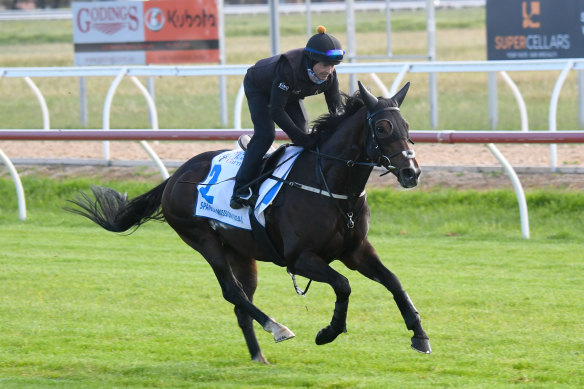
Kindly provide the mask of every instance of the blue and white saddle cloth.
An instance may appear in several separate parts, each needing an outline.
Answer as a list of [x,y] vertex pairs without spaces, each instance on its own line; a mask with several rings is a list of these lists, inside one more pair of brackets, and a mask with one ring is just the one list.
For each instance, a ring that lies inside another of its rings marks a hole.
[[[213,158],[210,171],[206,179],[197,187],[198,193],[194,216],[210,218],[235,227],[251,230],[249,215],[249,208],[232,209],[229,204],[235,182],[234,178],[243,160],[244,151],[238,150],[223,152]],[[268,177],[260,186],[259,197],[254,210],[255,218],[265,227],[264,212],[275,198],[283,183]],[[272,175],[279,178],[285,179],[290,171],[299,154],[304,150],[300,147],[290,146],[285,151],[278,162],[278,166]]]

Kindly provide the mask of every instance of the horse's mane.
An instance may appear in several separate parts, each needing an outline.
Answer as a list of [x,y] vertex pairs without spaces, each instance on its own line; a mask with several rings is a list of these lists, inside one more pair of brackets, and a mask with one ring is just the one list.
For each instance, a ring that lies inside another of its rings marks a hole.
[[343,101],[340,108],[337,111],[342,113],[326,114],[321,116],[313,122],[313,133],[317,133],[321,139],[327,138],[336,131],[339,126],[343,122],[349,117],[355,114],[360,108],[364,106],[364,103],[360,96],[359,91],[358,91],[352,96],[341,92]]

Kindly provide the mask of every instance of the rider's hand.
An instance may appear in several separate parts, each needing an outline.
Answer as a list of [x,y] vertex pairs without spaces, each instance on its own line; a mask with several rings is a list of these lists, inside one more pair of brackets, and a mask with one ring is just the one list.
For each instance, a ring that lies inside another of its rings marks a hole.
[[317,134],[307,134],[301,138],[299,143],[297,144],[307,150],[313,150],[316,148],[319,139]]

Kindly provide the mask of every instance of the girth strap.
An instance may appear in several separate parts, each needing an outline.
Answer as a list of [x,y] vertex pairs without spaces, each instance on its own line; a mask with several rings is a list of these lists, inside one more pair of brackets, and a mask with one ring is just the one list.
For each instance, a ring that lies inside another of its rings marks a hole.
[[255,216],[254,209],[253,207],[249,207],[249,213],[250,223],[254,239],[265,251],[272,259],[274,263],[280,266],[286,266],[286,262],[284,258],[281,254],[277,249],[270,238],[265,227],[261,225]]
[[[307,191],[336,199],[345,200],[349,199],[349,196],[340,194],[332,193],[326,190],[321,189],[306,185],[293,181],[291,181],[272,176],[270,178],[277,181],[281,182],[295,188],[301,189]],[[356,197],[363,197],[366,193],[365,189]]]

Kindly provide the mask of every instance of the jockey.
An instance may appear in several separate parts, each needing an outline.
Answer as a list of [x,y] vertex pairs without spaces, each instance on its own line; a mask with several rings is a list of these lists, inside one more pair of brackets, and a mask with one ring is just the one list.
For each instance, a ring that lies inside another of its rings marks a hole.
[[326,27],[318,26],[318,32],[309,39],[305,47],[292,50],[282,54],[260,60],[248,70],[243,83],[254,128],[254,134],[249,143],[241,166],[237,174],[233,194],[229,205],[235,210],[249,205],[247,200],[252,196],[252,190],[248,185],[259,173],[263,157],[275,139],[275,123],[289,136],[293,143],[306,149],[313,149],[316,145],[317,139],[308,133],[308,119],[303,103],[304,97],[323,93],[330,113],[334,115],[341,104],[341,96],[335,66],[342,62],[344,52],[338,39],[326,33]]

